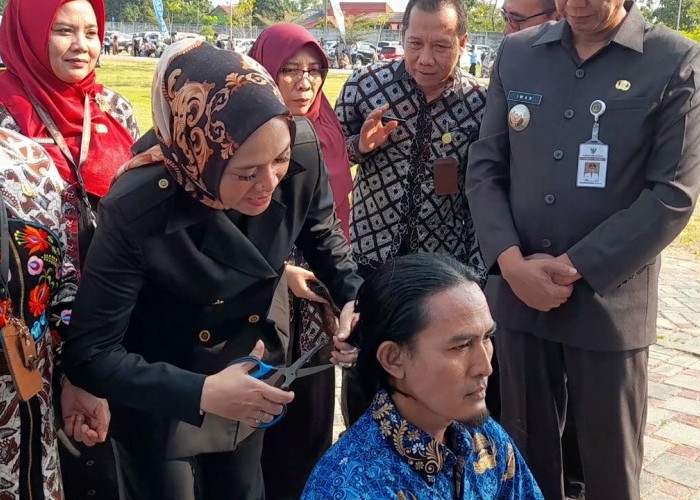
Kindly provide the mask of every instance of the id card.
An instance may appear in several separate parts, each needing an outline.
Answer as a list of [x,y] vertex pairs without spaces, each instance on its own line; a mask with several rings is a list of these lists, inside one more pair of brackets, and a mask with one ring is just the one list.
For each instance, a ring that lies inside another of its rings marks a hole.
[[576,186],[586,188],[606,188],[606,180],[608,156],[608,145],[598,142],[588,142],[580,145],[579,152],[577,178]]

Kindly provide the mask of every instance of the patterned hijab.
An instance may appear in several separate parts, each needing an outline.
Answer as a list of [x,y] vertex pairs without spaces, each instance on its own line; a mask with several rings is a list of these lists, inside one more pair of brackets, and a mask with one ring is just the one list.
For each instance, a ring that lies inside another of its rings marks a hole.
[[191,39],[187,39],[173,44],[165,50],[157,66],[152,88],[152,112],[155,131],[159,144],[137,156],[125,166],[124,170],[161,160],[176,182],[202,203],[215,209],[225,209],[219,197],[219,187],[223,173],[232,156],[243,142],[261,126],[278,115],[291,117],[273,80],[264,68],[255,61],[239,53],[218,49],[207,43]]

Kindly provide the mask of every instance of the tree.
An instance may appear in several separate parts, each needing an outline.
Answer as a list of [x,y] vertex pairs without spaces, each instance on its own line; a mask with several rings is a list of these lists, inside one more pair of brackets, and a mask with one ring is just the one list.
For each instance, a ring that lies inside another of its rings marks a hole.
[[286,11],[290,10],[291,4],[288,0],[256,0],[253,12],[255,18],[259,24],[268,25],[266,24],[278,22],[284,19]]
[[[657,8],[652,11],[650,20],[655,23],[660,23],[675,30],[677,24],[679,0],[660,0]],[[700,0],[682,0],[680,23],[680,29],[691,33],[700,27]]]
[[484,31],[499,32],[504,29],[504,22],[496,6],[496,2],[492,3],[486,0],[466,0],[465,4],[467,8],[468,16],[468,30],[471,32],[477,32]]
[[233,9],[232,16],[230,23],[232,27],[239,27],[243,28],[250,27],[253,22],[253,15],[255,8],[256,0],[240,0],[237,6]]
[[6,7],[9,0],[0,0],[0,14],[1,16]]

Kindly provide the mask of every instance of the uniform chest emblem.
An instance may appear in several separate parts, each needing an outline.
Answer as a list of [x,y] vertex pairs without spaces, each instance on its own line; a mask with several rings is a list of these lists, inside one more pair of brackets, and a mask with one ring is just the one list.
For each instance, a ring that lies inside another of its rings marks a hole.
[[531,116],[528,107],[523,104],[517,104],[511,108],[508,116],[508,120],[510,127],[514,130],[519,132],[525,130],[529,125]]
[[625,80],[618,80],[615,85],[615,88],[618,90],[624,91],[624,92],[628,91],[631,87],[631,83],[629,81]]

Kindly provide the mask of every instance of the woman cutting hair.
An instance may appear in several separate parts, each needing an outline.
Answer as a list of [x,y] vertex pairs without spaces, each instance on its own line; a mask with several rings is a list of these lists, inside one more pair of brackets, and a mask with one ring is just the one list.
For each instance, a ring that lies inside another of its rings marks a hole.
[[[112,409],[112,432],[118,445],[129,498],[259,499],[264,496],[260,464],[263,430],[239,440],[242,430],[271,422],[293,399],[293,395],[249,376],[250,364],[226,365],[249,352],[276,366],[285,363],[289,314],[276,315],[289,302],[274,299],[278,287],[286,297],[285,261],[294,242],[302,249],[313,270],[327,283],[334,300],[343,305],[347,324],[360,280],[335,214],[327,177],[311,127],[305,120],[293,120],[269,74],[251,58],[190,39],[169,46],[157,66],[152,89],[154,132],[135,145],[138,152],[101,203],[100,220],[86,264],[64,353],[68,376],[80,386],[109,398]],[[357,356],[340,353],[352,346],[337,340],[334,362],[351,363]],[[223,432],[213,432],[210,423],[240,422]]]

